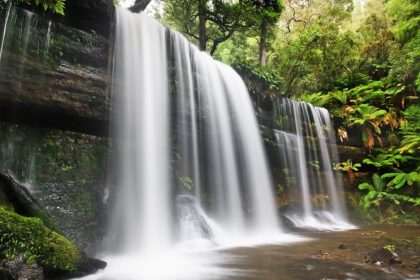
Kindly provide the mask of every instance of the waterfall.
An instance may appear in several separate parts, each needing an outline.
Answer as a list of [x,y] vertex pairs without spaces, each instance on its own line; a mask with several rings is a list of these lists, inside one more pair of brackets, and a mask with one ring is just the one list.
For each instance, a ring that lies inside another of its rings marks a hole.
[[12,8],[12,2],[10,2],[8,6],[4,22],[3,32],[2,33],[2,40],[0,46],[0,63],[1,61],[1,57],[2,57],[5,40],[5,39],[7,32],[7,27],[10,14],[10,12]]
[[[110,216],[105,258],[109,263],[108,269],[85,279],[144,279],[148,280],[171,279],[215,279],[218,273],[226,275],[222,268],[230,260],[223,251],[213,249],[230,247],[304,240],[284,233],[277,214],[270,172],[253,106],[244,83],[238,74],[230,67],[213,59],[207,54],[199,50],[178,33],[164,27],[151,18],[117,8],[117,17],[112,90],[112,148],[110,161],[112,166],[106,198],[110,206]],[[332,163],[338,160],[332,124],[327,111],[302,102],[280,99],[276,105],[276,135],[282,167],[288,175],[298,178],[295,190],[298,203],[286,215],[296,226],[328,230],[350,229],[342,197],[341,180],[332,171]],[[13,8],[7,11],[0,54],[9,47],[7,40],[17,29],[19,51],[22,56],[17,67],[19,76],[23,75],[27,58],[34,51],[32,45],[43,46],[42,52],[36,51],[44,65],[48,60],[52,43],[58,39],[54,37],[54,27],[49,20],[44,36],[38,36],[35,31],[38,20],[31,12],[18,12]],[[31,155],[26,162],[34,171],[36,157]],[[18,15],[22,15],[19,25],[13,27]],[[13,155],[15,146],[6,151]],[[8,57],[3,54],[3,65]]]
[[37,22],[37,17],[33,16],[36,14],[26,10],[22,10],[15,7],[10,3],[5,14],[2,36],[0,47],[0,59],[1,65],[7,63],[3,57],[5,51],[12,47],[17,48],[21,53],[20,64],[16,66],[19,70],[19,75],[22,75],[23,66],[26,62],[26,58],[27,54],[30,50],[30,41],[33,37],[34,30],[36,30]]
[[118,222],[115,228],[119,233],[120,249],[124,251],[159,250],[167,247],[170,242],[170,192],[169,155],[169,112],[168,75],[166,51],[165,29],[146,17],[133,15],[127,11],[118,10],[117,21],[115,64],[114,106],[118,121],[115,132],[116,140],[120,145],[118,153],[118,199],[117,206],[114,212],[115,216],[114,220]]
[[334,162],[338,163],[338,156],[335,139],[334,129],[328,111],[323,108],[319,108],[307,103],[284,98],[280,98],[275,105],[275,124],[278,129],[274,130],[279,150],[281,166],[285,172],[285,176],[294,177],[299,191],[295,193],[298,207],[294,207],[286,216],[298,227],[305,227],[326,230],[350,229],[354,226],[348,222],[343,195],[342,179],[339,174],[335,174],[332,168]]
[[[241,236],[262,236],[281,232],[275,208],[272,185],[254,110],[244,83],[236,72],[228,66],[213,60],[208,54],[201,52],[178,33],[164,27],[148,16],[135,14],[117,8],[117,24],[114,69],[113,102],[113,129],[115,175],[114,186],[114,207],[109,232],[110,250],[124,254],[155,252],[167,250],[188,236],[211,238],[215,244],[230,242]],[[203,228],[191,230],[195,226]]]

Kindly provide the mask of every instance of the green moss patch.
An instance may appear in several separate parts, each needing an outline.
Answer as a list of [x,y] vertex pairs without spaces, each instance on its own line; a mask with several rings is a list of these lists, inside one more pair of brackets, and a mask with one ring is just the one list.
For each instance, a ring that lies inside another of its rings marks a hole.
[[58,271],[69,272],[76,271],[82,260],[82,256],[80,252],[74,244],[64,237],[48,228],[44,224],[39,218],[32,218],[21,216],[0,206],[0,253],[7,259],[12,259],[22,254],[28,263],[36,262],[47,271],[52,272]]

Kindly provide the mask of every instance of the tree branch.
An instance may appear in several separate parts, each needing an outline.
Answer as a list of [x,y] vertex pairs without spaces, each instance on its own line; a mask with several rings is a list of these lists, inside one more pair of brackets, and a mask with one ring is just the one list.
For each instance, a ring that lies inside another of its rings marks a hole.
[[296,12],[293,12],[293,16],[286,22],[286,27],[287,31],[283,33],[286,34],[287,34],[291,32],[291,24],[292,22],[299,23],[303,23],[303,24],[306,29],[307,24],[308,24],[305,20],[297,19],[296,16]]

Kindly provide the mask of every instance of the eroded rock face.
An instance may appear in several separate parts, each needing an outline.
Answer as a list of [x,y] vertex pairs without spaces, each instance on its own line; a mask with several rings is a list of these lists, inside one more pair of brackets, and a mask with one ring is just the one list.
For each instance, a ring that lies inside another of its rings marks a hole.
[[86,32],[41,17],[34,13],[17,8],[11,8],[6,25],[0,26],[0,30],[5,31],[5,38],[0,60],[0,119],[11,122],[24,123],[101,135],[106,135],[108,129],[109,95],[110,91],[111,47],[110,40],[95,31]]
[[41,207],[47,211],[49,219],[57,230],[68,238],[90,255],[94,254],[101,243],[105,228],[106,204],[105,195],[107,162],[108,138],[91,135],[10,124],[0,123],[0,164],[8,168],[6,169],[0,167],[0,204],[7,204],[20,214],[32,216],[42,216],[43,210],[39,211],[38,203],[34,203],[30,196],[38,200]]
[[28,10],[36,11],[38,13],[43,14],[44,17],[52,18],[53,20],[75,28],[89,32],[92,30],[106,38],[110,37],[110,31],[113,27],[115,13],[113,0],[73,0],[65,2],[65,16],[53,14],[49,12],[45,13],[42,7],[37,6],[30,3],[25,3],[21,4],[22,7]]
[[109,32],[112,30],[114,22],[115,11],[114,5],[112,0],[73,0],[69,1],[66,1],[65,16],[63,20],[66,24],[74,27],[88,32],[94,29],[96,33],[100,34],[106,38],[109,38],[111,33]]
[[[106,167],[101,163],[93,162],[98,165],[98,169],[80,167],[83,171],[76,171],[78,165],[73,162],[82,162],[81,158],[87,159],[86,155],[93,150],[102,150],[94,155],[107,154],[103,150],[106,145],[104,138],[91,135],[108,136],[109,99],[111,79],[112,29],[114,7],[111,0],[95,0],[89,1],[74,0],[66,2],[66,17],[40,15],[20,8],[12,8],[0,17],[0,42],[4,30],[5,35],[0,54],[0,122],[19,124],[15,127],[28,130],[32,127],[41,130],[34,135],[50,135],[53,139],[44,138],[38,146],[31,141],[37,142],[30,137],[19,145],[18,138],[10,141],[2,141],[2,148],[12,145],[28,147],[32,145],[37,147],[20,159],[12,157],[14,161],[27,160],[29,164],[5,165],[16,174],[23,174],[21,169],[29,168],[31,157],[35,166],[33,178],[19,175],[19,180],[33,182],[34,195],[42,204],[60,231],[88,253],[94,252],[97,244],[101,242],[102,220],[97,217],[103,213],[102,193],[104,189],[104,175]],[[37,150],[48,147],[58,147],[57,152],[38,154]],[[88,149],[72,156],[69,148]],[[2,154],[2,162],[5,158],[12,160],[8,154]],[[59,128],[63,133],[52,130],[48,132],[48,128]],[[74,170],[62,164],[69,161]],[[0,202],[8,199],[0,194]],[[81,132],[85,134],[72,134],[67,131]],[[68,154],[59,151],[65,148]]]

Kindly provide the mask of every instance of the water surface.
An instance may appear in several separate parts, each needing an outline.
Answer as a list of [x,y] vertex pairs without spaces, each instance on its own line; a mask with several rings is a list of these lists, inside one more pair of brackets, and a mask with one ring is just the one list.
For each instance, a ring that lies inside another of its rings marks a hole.
[[[280,241],[276,244],[246,246],[233,248],[217,249],[209,247],[205,250],[203,244],[185,244],[186,246],[169,251],[165,255],[145,256],[129,256],[107,259],[109,265],[107,269],[95,275],[84,278],[86,279],[115,280],[119,279],[130,280],[232,280],[325,279],[383,279],[387,280],[402,279],[420,279],[420,227],[382,226],[373,226],[351,231],[331,232],[317,232],[299,233],[294,240],[288,235],[284,235],[285,242]],[[393,245],[404,264],[386,265],[379,265],[365,263],[366,252],[386,245]],[[194,247],[202,250],[190,250]]]

